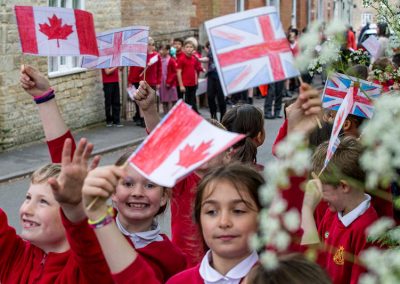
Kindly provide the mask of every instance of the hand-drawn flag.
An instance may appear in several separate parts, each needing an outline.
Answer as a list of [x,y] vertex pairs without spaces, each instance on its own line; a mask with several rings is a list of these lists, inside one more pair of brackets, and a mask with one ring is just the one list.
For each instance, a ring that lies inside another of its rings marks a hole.
[[177,181],[191,172],[201,165],[242,139],[245,135],[225,131],[212,125],[196,113],[181,100],[180,100],[168,114],[164,118],[156,128],[136,150],[128,160],[133,167],[140,173],[148,179],[157,184],[168,187],[174,186]]
[[354,99],[359,91],[359,87],[357,86],[351,85],[346,94],[336,114],[329,143],[327,151],[327,155],[324,163],[324,167],[321,170],[321,172],[326,168],[330,160],[331,159],[340,143],[339,134],[347,117],[351,112],[353,105],[356,101]]
[[376,37],[372,35],[373,36],[369,36],[368,39],[367,39],[361,43],[372,56],[373,57],[375,58],[378,52],[380,47],[380,43]]
[[357,81],[360,87],[354,97],[354,104],[350,113],[365,118],[371,118],[374,111],[373,101],[381,95],[382,87],[381,85],[376,84],[353,77],[338,73],[335,73],[330,76],[326,82],[324,92],[323,91],[322,104],[323,108],[334,110],[338,110],[352,83]]
[[298,70],[294,67],[292,54],[289,43],[282,28],[279,17],[274,7],[265,7],[234,14],[228,15],[205,22],[205,26],[210,40],[214,61],[215,62],[225,95],[230,94],[264,84],[282,80],[292,77],[299,76]]
[[97,36],[97,42],[99,50],[99,57],[85,56],[82,62],[82,67],[87,68],[106,68],[124,66],[134,66],[145,67],[146,63],[149,28],[142,26],[133,26],[114,30],[112,30],[101,33]]
[[85,55],[91,55],[98,56],[98,51],[92,14],[83,10],[49,7],[15,6],[16,17],[22,50],[23,53],[48,56]]

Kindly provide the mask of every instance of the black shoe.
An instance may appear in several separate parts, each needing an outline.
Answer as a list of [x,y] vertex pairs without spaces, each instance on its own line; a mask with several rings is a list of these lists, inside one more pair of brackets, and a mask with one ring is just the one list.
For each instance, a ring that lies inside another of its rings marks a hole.
[[276,117],[274,118],[279,118],[279,119],[283,118],[283,116],[279,114],[274,116]]
[[267,114],[263,116],[265,117],[263,118],[268,119],[274,119],[275,117],[270,114]]

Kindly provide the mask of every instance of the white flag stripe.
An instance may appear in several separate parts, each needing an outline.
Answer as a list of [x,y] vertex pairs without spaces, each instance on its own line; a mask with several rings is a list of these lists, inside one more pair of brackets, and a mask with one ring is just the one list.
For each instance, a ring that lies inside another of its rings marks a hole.
[[[54,8],[34,7],[34,17],[36,25],[35,27],[39,54],[46,54],[51,53],[55,55],[68,55],[75,54],[79,53],[79,43],[78,34],[76,30],[76,23],[74,11],[71,9],[62,9],[60,12],[56,11],[54,13]],[[61,40],[53,39],[49,40],[47,35],[41,32],[39,24],[46,24],[50,26],[49,17],[50,13],[52,16],[53,14],[62,20],[61,26],[67,25],[71,25],[73,32],[68,35],[67,39],[59,39]]]

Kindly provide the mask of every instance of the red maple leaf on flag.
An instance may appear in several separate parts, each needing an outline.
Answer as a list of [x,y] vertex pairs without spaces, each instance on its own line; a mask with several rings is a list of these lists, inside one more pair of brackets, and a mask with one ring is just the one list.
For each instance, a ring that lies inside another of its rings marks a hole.
[[211,147],[213,139],[205,143],[203,142],[195,149],[194,150],[194,146],[186,145],[185,146],[181,151],[180,149],[179,157],[180,155],[177,165],[187,168],[200,161],[206,157],[208,156],[208,154],[207,150]]
[[72,33],[73,33],[72,25],[68,25],[66,24],[62,25],[62,18],[58,18],[54,13],[52,18],[48,18],[49,20],[50,25],[46,23],[43,24],[39,24],[40,28],[39,31],[48,36],[48,40],[56,39],[57,41],[57,47],[60,47],[59,43],[59,39],[66,40],[68,36]]

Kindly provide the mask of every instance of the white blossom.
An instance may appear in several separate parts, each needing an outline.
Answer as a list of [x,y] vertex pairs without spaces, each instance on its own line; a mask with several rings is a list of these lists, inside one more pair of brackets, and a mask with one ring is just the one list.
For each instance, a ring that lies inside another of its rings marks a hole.
[[276,269],[279,263],[276,253],[272,251],[268,250],[261,254],[261,262],[266,269],[269,270],[271,270]]
[[375,240],[382,236],[387,230],[394,227],[395,223],[393,219],[391,218],[386,217],[382,217],[376,221],[371,225],[367,228],[366,232],[368,236],[369,237]]
[[294,232],[298,230],[300,226],[300,215],[297,209],[293,208],[291,209],[283,215],[283,222],[286,229],[291,232]]

